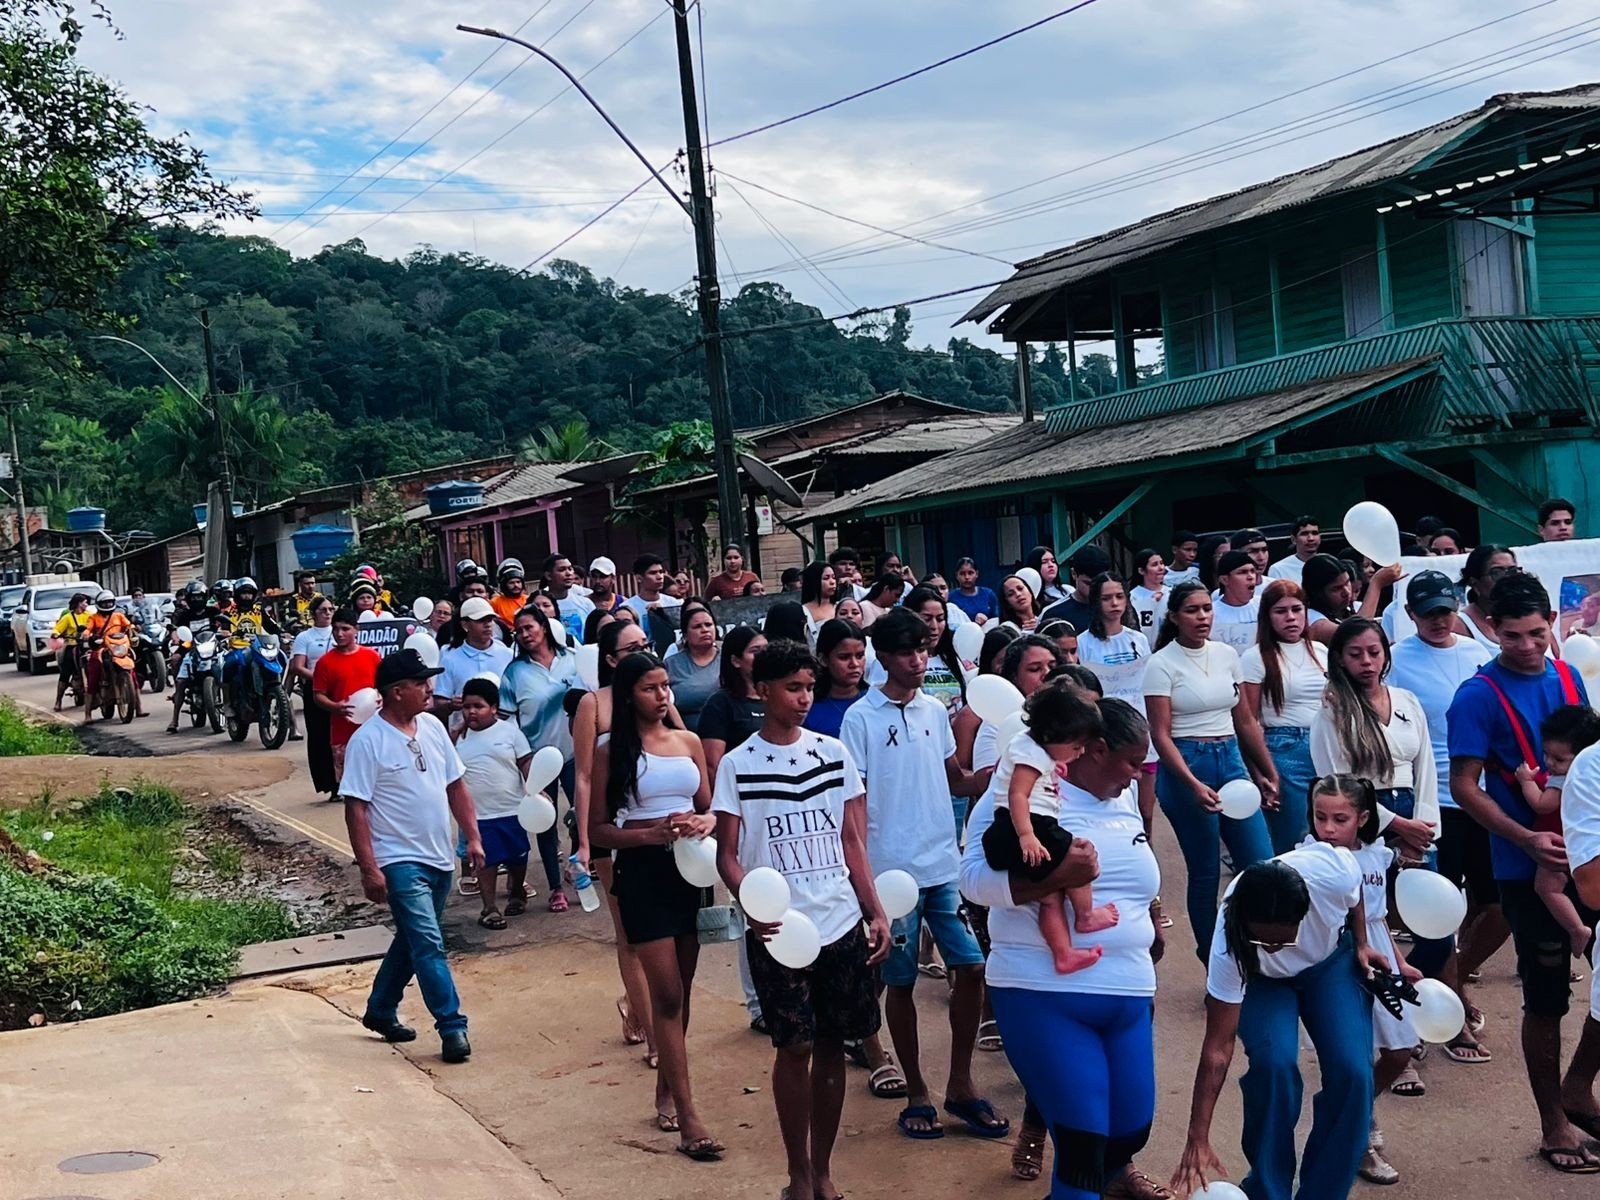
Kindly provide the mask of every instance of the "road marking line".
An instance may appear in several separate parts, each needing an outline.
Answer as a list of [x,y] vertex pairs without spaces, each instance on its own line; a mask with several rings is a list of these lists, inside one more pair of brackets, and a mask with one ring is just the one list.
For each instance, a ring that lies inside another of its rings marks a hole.
[[350,859],[354,858],[353,847],[298,819],[271,806],[231,791],[226,798],[237,802],[301,834],[309,839]]

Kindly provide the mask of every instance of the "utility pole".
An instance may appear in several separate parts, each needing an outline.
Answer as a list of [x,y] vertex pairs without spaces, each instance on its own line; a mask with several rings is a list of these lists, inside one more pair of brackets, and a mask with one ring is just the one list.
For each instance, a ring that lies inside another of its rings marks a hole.
[[232,575],[234,553],[232,505],[233,483],[229,461],[219,392],[217,387],[215,359],[208,308],[203,307],[200,313],[207,382],[206,404],[211,413],[219,458],[221,505],[221,515],[208,512],[207,522],[221,520],[225,552],[224,573]]
[[714,214],[706,180],[687,13],[687,0],[672,0],[685,128],[688,171],[697,256],[697,291],[705,353],[705,367],[715,446],[714,463],[717,477],[720,539],[724,550],[731,543],[743,543],[745,519],[735,455],[733,421],[720,328],[720,288],[717,275]]
[[15,412],[20,403],[9,400],[6,405],[11,455],[14,496],[17,510],[19,535],[24,580],[33,573],[28,518],[16,429]]

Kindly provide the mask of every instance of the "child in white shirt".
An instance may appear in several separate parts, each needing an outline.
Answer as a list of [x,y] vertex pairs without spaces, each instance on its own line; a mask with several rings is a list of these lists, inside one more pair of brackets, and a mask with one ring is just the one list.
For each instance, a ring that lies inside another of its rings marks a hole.
[[[1540,730],[1545,769],[1542,773],[1525,761],[1514,770],[1525,801],[1535,814],[1534,830],[1562,834],[1561,803],[1565,777],[1577,753],[1600,740],[1600,714],[1586,705],[1566,705],[1552,711],[1543,722]],[[1540,866],[1536,871],[1533,887],[1549,911],[1569,936],[1572,956],[1583,959],[1592,933],[1566,891],[1570,873],[1565,869]]]
[[[1018,871],[1034,882],[1045,880],[1070,850],[1073,836],[1057,822],[1061,804],[1059,782],[1068,764],[1081,755],[1086,741],[1100,732],[1098,708],[1064,681],[1045,685],[1027,702],[1026,729],[1003,747],[992,785],[997,799],[995,822],[984,833],[985,860],[997,871]],[[1118,923],[1116,905],[1094,906],[1091,885],[1085,884],[1039,902],[1039,932],[1053,953],[1057,972],[1065,974],[1091,967],[1101,957],[1101,946],[1080,950],[1073,945],[1072,928],[1081,933],[1096,933]],[[1071,903],[1074,915],[1073,927],[1068,924],[1064,904]]]

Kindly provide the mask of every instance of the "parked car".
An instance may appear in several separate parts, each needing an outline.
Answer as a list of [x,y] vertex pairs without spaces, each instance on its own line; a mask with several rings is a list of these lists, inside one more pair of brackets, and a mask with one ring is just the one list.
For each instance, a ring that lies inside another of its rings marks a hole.
[[67,606],[72,595],[82,592],[93,594],[96,586],[92,581],[31,585],[26,588],[10,619],[10,627],[14,641],[17,670],[40,675],[54,663],[55,655],[49,644],[54,625]]
[[0,587],[0,663],[10,661],[15,655],[15,639],[11,625],[11,618],[14,610],[26,590],[26,585],[19,584]]

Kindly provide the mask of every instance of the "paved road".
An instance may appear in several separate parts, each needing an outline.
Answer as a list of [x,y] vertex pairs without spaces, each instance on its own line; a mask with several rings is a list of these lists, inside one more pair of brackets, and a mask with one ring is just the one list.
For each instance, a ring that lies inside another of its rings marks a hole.
[[[728,1166],[680,1169],[662,1137],[647,1129],[651,1077],[616,1036],[612,1003],[618,990],[605,913],[545,913],[541,899],[500,934],[475,925],[476,901],[453,897],[448,916],[451,944],[470,952],[456,967],[478,1052],[467,1069],[441,1069],[428,1033],[406,1052],[449,1095],[568,1196],[611,1200],[622,1185],[641,1197],[696,1194],[703,1200],[776,1194],[782,1176],[769,1090],[770,1050],[744,1030],[734,958],[729,947],[704,952],[695,992],[710,1001],[697,1009],[690,1060],[709,1120],[734,1150]],[[1485,1038],[1496,1059],[1476,1068],[1453,1065],[1435,1050],[1421,1069],[1429,1092],[1423,1100],[1383,1096],[1377,1110],[1403,1181],[1386,1197],[1594,1197],[1600,1182],[1556,1175],[1532,1157],[1538,1136],[1515,1035],[1520,998],[1506,951],[1490,962],[1478,999],[1491,1021]],[[853,1198],[904,1199],[912,1180],[924,1200],[965,1197],[980,1189],[1031,1198],[1043,1189],[1006,1184],[1006,1148],[953,1135],[938,1144],[910,1143],[892,1131],[893,1105],[866,1097],[863,1072],[852,1070],[839,1178]],[[199,750],[184,762],[220,761],[235,793],[301,836],[347,859],[341,810],[315,798],[306,785],[301,744],[266,753],[253,739],[235,747],[223,735],[163,734],[161,715],[107,732],[155,755]],[[1203,1021],[1201,968],[1180,923],[1161,973],[1157,1010],[1158,1113],[1150,1147],[1138,1160],[1151,1174],[1166,1178],[1179,1154]],[[937,1095],[949,1049],[942,985],[926,980],[919,989],[924,1059]],[[1213,1142],[1236,1178],[1241,1174],[1237,1077],[1244,1065],[1240,1053],[1220,1104]],[[1021,1098],[1002,1055],[978,1055],[978,1079],[1001,1111],[1017,1117]],[[0,671],[0,693],[48,707],[54,683]],[[368,963],[341,972],[329,998],[356,1011],[374,970]],[[1182,895],[1183,865],[1163,824],[1155,839],[1169,897]],[[265,763],[275,779],[285,762],[296,764],[288,778],[253,791]],[[1586,1006],[1579,1002],[1566,1023],[1567,1047],[1573,1046]],[[1316,1085],[1314,1058],[1307,1054],[1306,1121]],[[425,1030],[426,1016],[413,998],[408,1011]]]

